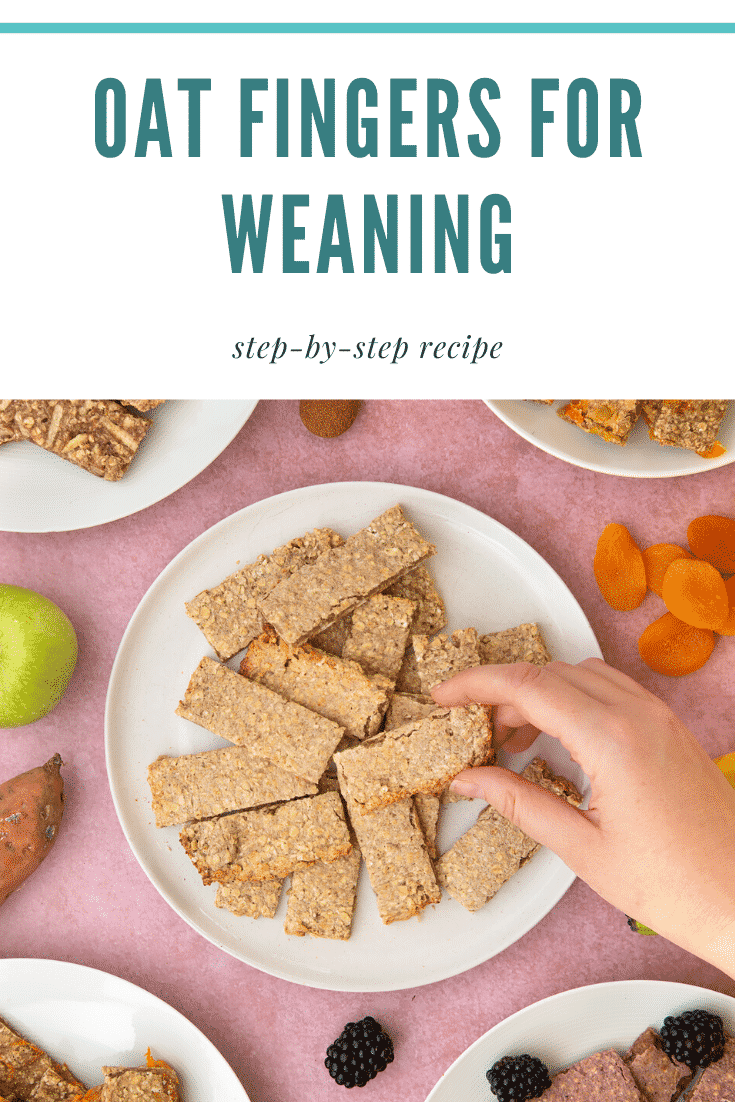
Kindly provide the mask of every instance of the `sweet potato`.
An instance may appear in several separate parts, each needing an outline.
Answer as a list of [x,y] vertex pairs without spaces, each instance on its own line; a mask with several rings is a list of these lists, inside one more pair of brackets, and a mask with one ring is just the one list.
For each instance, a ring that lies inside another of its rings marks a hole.
[[61,755],[57,754],[45,764],[8,780],[0,785],[0,905],[40,864],[50,851],[56,839],[62,818],[63,806],[63,780],[60,773],[62,762]]

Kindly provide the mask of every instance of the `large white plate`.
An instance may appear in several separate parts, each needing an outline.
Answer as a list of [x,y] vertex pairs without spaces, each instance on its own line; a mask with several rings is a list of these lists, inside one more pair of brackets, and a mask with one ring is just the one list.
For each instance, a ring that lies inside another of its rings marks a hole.
[[[561,897],[575,877],[549,850],[538,853],[484,909],[472,916],[449,897],[414,920],[382,926],[366,875],[361,877],[352,936],[346,943],[284,935],[285,898],[274,920],[238,918],[214,906],[215,886],[205,888],[178,841],[178,828],[155,829],[146,777],[147,765],[159,755],[188,753],[223,745],[223,741],[173,713],[202,655],[212,653],[196,625],[185,615],[184,602],[258,556],[316,526],[330,526],[348,536],[398,501],[438,551],[430,563],[448,610],[450,629],[472,625],[489,632],[532,620],[539,622],[553,655],[572,662],[600,653],[591,628],[573,596],[552,569],[521,539],[483,514],[456,501],[428,491],[395,485],[356,482],[315,486],[287,492],[251,506],[220,522],[184,549],[161,574],[141,602],[120,645],[109,684],[106,714],[107,767],[113,798],[122,827],[141,866],[175,911],[214,944],[265,972],[315,987],[362,991],[410,988],[463,972],[510,945],[537,923]],[[445,849],[475,818],[479,807],[464,803],[447,808],[439,845]],[[582,787],[587,782],[557,741],[542,735],[534,749]],[[516,757],[513,768],[522,768],[533,754]]]
[[487,1102],[494,1099],[485,1074],[500,1057],[525,1053],[537,1056],[547,1065],[552,1075],[573,1063],[600,1050],[614,1047],[622,1054],[649,1025],[660,1031],[665,1016],[679,1014],[688,1009],[702,1008],[721,1016],[727,1033],[735,1033],[735,999],[722,993],[680,983],[650,980],[633,980],[597,984],[560,993],[531,1005],[505,1019],[480,1038],[455,1061],[430,1093],[426,1102]]
[[642,419],[634,428],[627,444],[623,447],[603,440],[560,418],[555,411],[571,399],[556,400],[553,407],[522,400],[486,400],[486,404],[499,418],[519,435],[543,451],[572,464],[591,470],[625,477],[662,478],[696,474],[732,463],[735,459],[735,416],[731,402],[717,437],[727,451],[719,458],[708,460],[684,449],[660,445],[651,440]]
[[58,1062],[68,1064],[72,1072],[89,1087],[102,1082],[102,1065],[143,1065],[149,1046],[153,1057],[168,1061],[179,1076],[183,1100],[208,1099],[218,1102],[248,1102],[248,1096],[232,1069],[211,1042],[183,1015],[153,995],[131,983],[101,971],[76,964],[42,959],[0,959],[0,1015],[16,1030],[48,1052]]
[[205,469],[235,437],[258,403],[254,400],[169,400],[149,414],[153,423],[124,477],[119,482],[107,482],[28,442],[11,442],[0,448],[0,530],[18,532],[68,531],[90,527],[116,520],[146,508],[176,491]]

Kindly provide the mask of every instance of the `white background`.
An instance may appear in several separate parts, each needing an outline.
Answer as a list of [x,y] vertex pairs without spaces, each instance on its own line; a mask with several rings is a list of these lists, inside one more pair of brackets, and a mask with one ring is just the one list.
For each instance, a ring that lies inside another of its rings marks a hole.
[[[660,389],[691,397],[724,392],[732,370],[730,343],[733,238],[731,130],[733,35],[8,35],[0,36],[0,138],[4,154],[2,243],[4,320],[0,338],[1,369],[21,370],[28,390],[38,380],[37,395],[60,376],[87,390],[102,377],[125,379],[134,390],[202,397],[334,396],[334,392],[403,397],[551,395],[560,391],[621,393]],[[470,273],[433,273],[432,218],[425,217],[424,275],[408,273],[408,196],[423,193],[425,216],[431,215],[434,193],[470,196]],[[230,272],[220,195],[245,193],[275,195],[264,274]],[[235,341],[252,337],[303,347],[312,333],[343,348],[371,338],[408,341],[410,352],[398,365],[341,354],[322,367],[290,354],[276,366],[231,359]],[[337,89],[337,156],[299,157],[297,108],[300,77],[335,78]],[[362,197],[399,195],[399,274],[362,274]],[[480,269],[476,234],[480,201],[491,191],[507,196],[512,209],[512,275],[488,275]],[[459,88],[458,159],[425,156],[424,106],[427,77],[446,77]],[[601,98],[598,153],[585,161],[570,155],[565,140],[565,87],[579,75],[595,80]],[[359,76],[378,85],[379,158],[353,160],[343,140],[346,85]],[[644,157],[609,159],[607,118],[610,77],[628,77],[641,87],[643,106],[637,123]],[[128,143],[119,159],[104,159],[94,148],[94,89],[109,75],[123,80],[128,99]],[[327,275],[315,273],[326,196],[334,191],[345,195],[356,273],[346,276],[334,260]],[[145,78],[162,79],[174,157],[133,157]],[[498,81],[502,98],[491,106],[503,139],[497,156],[479,161],[467,151],[466,134],[481,131],[466,102],[470,83],[483,75]],[[296,256],[311,261],[310,275],[283,275],[280,260],[280,196],[308,192],[312,205],[296,215],[308,234]],[[387,155],[389,78],[416,77],[419,89],[404,100],[415,115],[403,138],[418,145],[418,158],[395,160]],[[255,99],[265,112],[252,159],[239,158],[239,79],[243,76],[270,78],[270,90]],[[495,363],[418,359],[419,341],[464,341],[467,335],[504,345]],[[559,77],[561,92],[545,97],[557,120],[546,128],[544,159],[531,159],[531,77]],[[213,91],[202,93],[202,156],[187,158],[187,95],[176,90],[178,77],[211,77]],[[159,3],[106,18],[248,19],[241,5],[210,3],[206,12]],[[421,7],[419,19],[551,19],[533,3],[513,10],[457,4],[451,10]],[[291,86],[291,156],[275,159],[275,80],[287,75]],[[692,19],[679,7],[637,4],[636,19]],[[38,2],[4,18],[59,20],[62,13]],[[63,19],[98,19],[90,3],[64,4]],[[555,20],[589,18],[573,3],[554,7]],[[345,18],[325,3],[309,8],[310,19]],[[701,5],[697,20],[724,18],[723,5]],[[279,7],[280,19],[306,19],[305,11]],[[633,16],[620,8],[597,17],[619,20]],[[406,5],[391,5],[392,18],[409,19]],[[388,16],[380,5],[369,10],[371,21]]]

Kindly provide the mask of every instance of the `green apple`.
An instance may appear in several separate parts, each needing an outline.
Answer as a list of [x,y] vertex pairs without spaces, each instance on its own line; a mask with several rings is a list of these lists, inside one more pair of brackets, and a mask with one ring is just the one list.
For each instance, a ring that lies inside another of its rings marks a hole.
[[0,728],[18,727],[29,724],[48,714],[59,703],[66,690],[76,663],[77,641],[73,626],[62,610],[47,598],[31,590],[9,584],[0,584]]

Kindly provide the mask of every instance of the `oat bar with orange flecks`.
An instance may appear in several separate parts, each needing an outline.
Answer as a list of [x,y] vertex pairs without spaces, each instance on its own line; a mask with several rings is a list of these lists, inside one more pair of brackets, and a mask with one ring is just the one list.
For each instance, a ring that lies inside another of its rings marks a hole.
[[219,657],[225,661],[245,648],[264,629],[264,622],[257,605],[281,580],[307,563],[313,562],[326,551],[344,542],[337,533],[328,528],[316,529],[277,548],[268,555],[260,555],[256,560],[227,577],[217,586],[203,591],[186,604],[187,615],[197,624]]
[[358,662],[368,676],[382,675],[394,684],[400,670],[416,607],[415,602],[401,598],[378,594],[369,598],[355,609],[351,616],[350,629],[344,644],[341,657],[345,660]]
[[104,1082],[101,1087],[100,1102],[180,1102],[179,1079],[173,1068],[162,1061],[152,1061],[148,1064],[134,1068],[103,1066]]
[[429,695],[430,690],[456,673],[480,665],[479,638],[477,630],[471,627],[454,631],[451,635],[440,634],[432,638],[413,634],[413,648],[422,693]]
[[190,679],[184,698],[176,710],[176,714],[237,745],[246,747],[251,753],[310,781],[318,782],[343,734],[343,728],[331,720],[297,703],[290,701],[266,686],[246,678],[210,657],[204,657]]
[[72,400],[68,399],[26,400],[3,400],[3,434],[7,435],[12,422],[15,440],[27,440],[107,481],[117,481],[125,474],[151,424],[149,420],[123,408],[118,402],[111,400]]
[[[444,888],[468,910],[474,912],[486,904],[498,891],[540,847],[537,843],[502,815],[491,805],[487,805],[480,813],[476,822],[435,864],[437,879]],[[582,798],[575,786],[565,778],[555,775],[543,759],[536,758],[523,770],[522,775],[531,782],[536,783],[576,806],[581,803]]]
[[238,881],[282,879],[299,867],[318,861],[332,861],[351,852],[351,844],[341,798],[337,792],[328,792],[260,809],[233,813],[185,826],[180,833],[181,843],[206,884]]
[[317,790],[316,785],[260,757],[256,757],[243,747],[229,746],[223,748],[174,757],[162,755],[148,767],[148,781],[152,795],[152,806],[158,828],[212,817],[234,811],[315,794]]
[[405,516],[400,505],[396,505],[375,519],[367,526],[348,538],[342,546],[330,549],[312,563],[304,566],[280,582],[258,605],[264,618],[289,645],[297,645],[328,626],[368,597],[382,590],[435,552],[436,548],[424,538]]
[[283,880],[270,880],[266,881],[233,882],[218,885],[214,904],[219,908],[227,910],[239,917],[244,916],[254,918],[264,917],[273,918],[277,910],[284,882]]
[[528,623],[497,632],[484,634],[479,637],[479,651],[482,664],[509,664],[517,662],[527,662],[541,667],[552,660],[537,624]]
[[305,644],[291,648],[270,629],[266,629],[250,646],[240,665],[242,675],[327,718],[345,729],[347,735],[361,739],[376,732],[379,728],[388,705],[390,682],[378,677],[370,678],[357,662],[349,662]]
[[365,862],[381,920],[386,925],[396,921],[404,921],[419,914],[427,905],[441,901],[441,891],[437,883],[425,838],[413,799],[408,797],[372,812],[364,813],[350,797],[348,791],[343,790],[349,818]]
[[660,400],[656,409],[649,406],[647,413],[650,438],[660,444],[685,448],[705,457],[717,442],[717,435],[728,406],[728,400]]
[[575,400],[556,411],[561,418],[606,441],[622,445],[626,444],[633,428],[637,421],[641,410],[641,400]]
[[463,768],[488,762],[494,757],[491,745],[492,730],[488,710],[481,705],[471,704],[465,707],[438,709],[425,718],[377,735],[358,746],[335,754],[334,759],[341,788],[361,811],[372,811],[417,792],[438,795]]
[[45,1051],[25,1038],[5,1021],[0,1018],[0,1094],[9,1099],[37,1099],[41,1102],[57,1099],[61,1102],[79,1102],[87,1087],[74,1077],[67,1067],[54,1061]]

